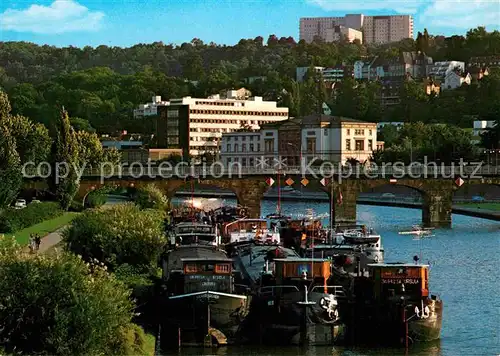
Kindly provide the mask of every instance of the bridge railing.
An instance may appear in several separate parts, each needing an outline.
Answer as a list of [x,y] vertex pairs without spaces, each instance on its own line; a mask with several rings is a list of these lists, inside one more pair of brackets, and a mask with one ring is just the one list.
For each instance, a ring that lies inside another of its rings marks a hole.
[[[461,176],[475,177],[500,175],[500,166],[483,165],[447,166],[408,166],[404,167],[388,166],[374,167],[366,166],[337,167],[331,163],[319,167],[295,166],[279,167],[258,167],[254,166],[224,167],[219,164],[207,166],[188,166],[184,165],[175,167],[149,166],[132,166],[126,167],[118,166],[114,167],[106,166],[102,168],[85,169],[82,173],[82,177],[102,177],[106,178],[117,177],[145,178],[149,177],[153,178],[186,177],[192,176],[199,177],[219,177],[224,176],[235,177],[247,175],[302,175],[306,176],[313,175],[320,177],[330,177],[335,176],[373,178],[386,177],[437,178],[449,178]],[[47,177],[50,175],[48,169],[42,170],[31,168],[23,171],[25,178]]]

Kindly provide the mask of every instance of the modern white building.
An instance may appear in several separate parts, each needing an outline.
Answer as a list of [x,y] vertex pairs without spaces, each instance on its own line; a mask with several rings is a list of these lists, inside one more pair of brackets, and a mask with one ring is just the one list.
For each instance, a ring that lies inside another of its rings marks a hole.
[[147,116],[158,115],[158,107],[161,106],[167,106],[169,105],[169,101],[163,101],[161,100],[161,96],[153,96],[152,98],[152,102],[144,104],[139,105],[139,108],[134,110],[133,114],[135,119],[136,118],[141,118]]
[[236,131],[242,128],[259,129],[262,124],[280,121],[288,119],[288,107],[278,107],[276,101],[265,101],[260,97],[252,97],[245,99],[249,93],[245,88],[237,90],[228,91],[225,96],[215,95],[208,98],[197,98],[187,97],[170,100],[170,105],[161,111],[158,127],[158,140],[161,148],[183,148],[185,156],[189,155],[196,156],[208,153],[215,155],[219,154],[222,134]]
[[385,43],[396,42],[408,38],[413,38],[414,25],[412,16],[408,15],[372,16],[366,16],[362,14],[348,14],[343,17],[327,17],[301,18],[299,26],[300,38],[309,43],[313,41],[315,37],[319,37],[325,41],[329,41],[332,29],[336,26],[341,26],[363,32],[363,43],[370,44],[377,43],[381,44]]
[[377,128],[376,123],[365,122],[347,118],[324,115],[312,115],[301,118],[295,118],[277,123],[264,124],[260,131],[250,132],[234,132],[222,135],[221,161],[226,166],[236,162],[244,166],[261,165],[264,159],[270,167],[280,162],[287,166],[307,165],[314,160],[319,162],[326,161],[343,164],[350,159],[355,159],[361,162],[368,161],[377,147]]

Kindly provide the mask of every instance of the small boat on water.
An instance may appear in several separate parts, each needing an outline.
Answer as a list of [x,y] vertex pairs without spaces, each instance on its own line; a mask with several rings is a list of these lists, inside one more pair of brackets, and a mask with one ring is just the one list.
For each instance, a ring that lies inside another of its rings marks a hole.
[[223,243],[230,244],[247,243],[252,241],[256,241],[262,243],[279,245],[281,242],[280,234],[277,227],[274,224],[272,228],[268,227],[268,222],[264,219],[250,219],[245,218],[224,224],[223,229]]
[[219,246],[221,243],[221,236],[216,225],[210,225],[194,221],[185,221],[177,224],[172,229],[168,231],[168,235],[170,246],[173,247],[177,245],[188,245],[192,244],[199,245],[206,245]]
[[423,236],[427,236],[432,235],[432,230],[434,230],[434,228],[426,228],[422,227],[419,225],[413,225],[412,228],[412,230],[408,231],[402,231],[398,233],[401,235],[410,235]]

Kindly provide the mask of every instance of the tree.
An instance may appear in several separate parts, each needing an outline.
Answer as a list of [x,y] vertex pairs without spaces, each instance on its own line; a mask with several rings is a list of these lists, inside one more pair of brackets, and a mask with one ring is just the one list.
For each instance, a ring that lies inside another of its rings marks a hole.
[[162,211],[166,210],[168,206],[168,200],[161,190],[157,186],[153,184],[149,184],[145,186],[138,188],[134,199],[136,204],[142,209],[154,209]]
[[112,272],[121,265],[127,264],[133,266],[148,269],[156,266],[161,251],[165,243],[163,220],[164,213],[156,210],[142,210],[133,204],[115,205],[107,210],[91,210],[85,212],[74,220],[69,228],[64,234],[63,241],[71,252],[82,256],[84,260],[89,261],[96,259],[104,263]]
[[37,164],[46,160],[50,154],[51,141],[48,130],[44,125],[31,122],[27,117],[17,115],[7,117],[4,122],[10,131],[15,140],[17,150],[21,160],[21,164],[32,162]]
[[72,127],[73,127],[76,132],[81,131],[86,131],[92,133],[96,131],[91,125],[88,120],[82,119],[83,118],[73,117],[75,118],[70,118],[70,122]]
[[77,170],[79,165],[79,159],[78,155],[79,151],[78,141],[75,133],[70,123],[67,111],[63,108],[61,111],[60,119],[56,128],[56,135],[53,146],[53,165],[54,169],[52,173],[52,177],[55,188],[55,194],[63,209],[68,209],[79,187],[79,178]]
[[200,80],[204,73],[203,64],[203,60],[201,56],[197,53],[189,54],[186,59],[183,67],[183,71],[184,75],[187,79],[194,80]]
[[377,137],[379,141],[384,141],[384,147],[388,148],[395,144],[398,137],[398,130],[396,126],[392,125],[384,125],[380,130]]
[[[106,272],[102,266],[95,262],[89,265],[74,255],[64,253],[49,257],[37,256],[33,257],[23,253],[22,248],[10,239],[0,239],[0,306],[0,316],[2,323],[0,330],[0,343],[7,353],[18,354],[85,355],[98,355],[143,354],[144,333],[131,323],[133,309],[133,305],[129,298],[131,292],[112,275]],[[130,342],[130,333],[134,336]]]
[[0,198],[0,208],[8,206],[16,197],[19,190],[22,184],[22,178],[19,154],[16,151],[15,139],[11,134],[9,130],[0,119]]
[[97,167],[104,159],[103,147],[98,137],[95,133],[91,133],[87,131],[80,131],[76,133],[76,139],[78,146],[78,158],[79,166],[81,167],[85,166],[86,168]]

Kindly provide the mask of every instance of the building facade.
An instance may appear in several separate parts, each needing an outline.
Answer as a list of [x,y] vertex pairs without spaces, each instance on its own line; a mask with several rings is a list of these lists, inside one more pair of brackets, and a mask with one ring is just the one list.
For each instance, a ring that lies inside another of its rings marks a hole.
[[446,76],[442,85],[442,90],[453,90],[459,88],[464,84],[469,85],[471,84],[472,76],[468,73],[461,73],[453,71],[450,71]]
[[191,156],[199,156],[206,153],[216,156],[220,151],[222,133],[229,133],[245,127],[257,129],[264,123],[280,121],[288,119],[288,107],[278,107],[275,101],[263,101],[261,97],[253,97],[246,100],[241,96],[242,91],[229,91],[224,99],[218,95],[208,98],[196,98],[186,97],[178,99],[171,99],[169,106],[160,108],[160,115],[158,119],[157,130],[159,147],[182,149],[184,158]]
[[328,17],[306,18],[301,18],[299,26],[300,38],[310,43],[317,37],[327,42],[331,41],[332,30],[337,26],[341,26],[362,32],[362,37],[363,43],[370,44],[379,44],[395,42],[408,38],[413,38],[414,25],[412,16],[408,15],[374,16],[367,16],[360,14],[349,14],[343,17]]
[[134,110],[133,114],[135,119],[136,118],[141,118],[147,116],[159,115],[158,114],[158,107],[163,106],[167,106],[169,105],[169,101],[163,101],[161,100],[161,96],[153,96],[152,98],[152,102],[144,104],[139,105],[139,108]]
[[340,25],[336,25],[326,30],[326,35],[325,42],[339,42],[345,40],[351,43],[357,40],[361,43],[363,42],[363,35],[361,31]]
[[439,62],[436,62],[429,66],[428,71],[428,76],[438,80],[443,80],[449,73],[453,71],[457,71],[464,72],[465,70],[465,62],[457,61],[443,61]]
[[352,158],[362,162],[368,161],[377,147],[377,124],[347,118],[325,115],[311,115],[300,118],[294,118],[281,122],[265,124],[259,131],[251,132],[238,132],[226,133],[222,135],[221,161],[227,167],[231,164],[237,163],[243,166],[261,165],[264,160],[271,168],[280,162],[289,167],[312,164],[313,161],[325,161],[344,164]]

